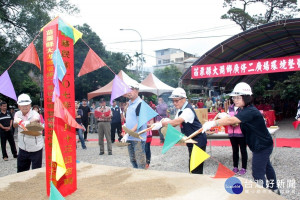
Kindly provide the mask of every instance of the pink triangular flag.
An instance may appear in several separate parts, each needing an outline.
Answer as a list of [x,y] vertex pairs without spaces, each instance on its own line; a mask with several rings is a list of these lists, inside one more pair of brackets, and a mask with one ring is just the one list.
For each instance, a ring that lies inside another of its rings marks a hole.
[[229,178],[235,175],[235,173],[231,170],[229,169],[225,166],[220,163],[219,164],[219,165],[216,173],[214,178]]
[[31,63],[35,65],[41,70],[40,61],[35,47],[32,41],[29,46],[18,56],[17,60],[18,60]]
[[98,69],[104,66],[106,66],[106,63],[90,48],[88,53],[78,75],[78,77],[82,76],[83,75]]

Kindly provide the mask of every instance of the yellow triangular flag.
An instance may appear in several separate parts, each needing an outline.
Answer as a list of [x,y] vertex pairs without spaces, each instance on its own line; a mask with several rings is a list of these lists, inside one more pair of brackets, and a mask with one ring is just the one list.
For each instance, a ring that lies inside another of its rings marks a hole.
[[191,172],[203,162],[211,156],[208,154],[196,145],[194,143],[193,147],[190,160],[190,172]]
[[71,26],[73,30],[74,40],[74,45],[80,37],[81,39],[83,34],[84,33],[82,33],[72,26]]
[[55,131],[53,129],[52,144],[52,161],[57,163],[56,178],[57,182],[66,172],[66,168],[62,154],[60,147]]
[[66,24],[72,28],[73,32],[74,39],[73,44],[75,44],[76,43],[78,39],[82,38],[83,33],[82,33],[71,25],[67,23]]

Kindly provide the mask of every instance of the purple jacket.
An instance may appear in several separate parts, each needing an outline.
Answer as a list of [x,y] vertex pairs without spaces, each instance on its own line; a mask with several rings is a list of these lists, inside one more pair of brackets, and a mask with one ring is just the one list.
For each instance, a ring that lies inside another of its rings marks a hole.
[[166,103],[161,103],[163,104],[158,104],[156,107],[156,111],[159,115],[156,117],[156,121],[159,121],[163,118],[167,117],[167,111],[168,107]]

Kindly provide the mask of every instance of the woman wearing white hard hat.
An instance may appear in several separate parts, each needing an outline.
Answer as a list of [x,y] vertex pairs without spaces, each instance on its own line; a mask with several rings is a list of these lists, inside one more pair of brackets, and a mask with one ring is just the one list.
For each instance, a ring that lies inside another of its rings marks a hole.
[[[181,129],[181,132],[187,136],[191,135],[193,133],[198,130],[202,127],[202,125],[197,116],[192,106],[188,103],[186,93],[182,88],[176,88],[172,93],[170,97],[168,97],[172,99],[174,105],[178,110],[177,112],[174,120],[161,120],[161,122],[155,123],[155,127],[152,129],[157,130],[163,126],[167,126],[169,124],[175,127],[176,126],[180,125]],[[197,141],[196,145],[202,149],[204,152],[206,149],[207,139],[205,133],[201,133],[194,137],[193,136],[193,140]],[[204,161],[203,163],[199,165],[196,169],[195,169],[190,173],[199,174],[203,174],[203,169]],[[189,143],[185,144],[187,145],[189,153],[189,158],[190,158],[193,146],[193,144]]]
[[17,161],[17,173],[30,170],[30,165],[32,169],[41,168],[42,164],[42,157],[44,142],[43,137],[41,131],[39,135],[35,136],[35,135],[24,134],[23,131],[26,131],[26,126],[33,122],[40,122],[40,115],[35,111],[31,109],[31,100],[28,94],[21,94],[18,98],[17,104],[20,110],[15,113],[13,126],[18,128],[18,139],[19,153]]
[[261,184],[266,188],[266,177],[268,178],[269,184],[268,188],[280,195],[277,185],[276,175],[270,161],[270,156],[272,152],[273,148],[273,141],[271,136],[267,128],[264,120],[262,115],[258,109],[252,104],[252,92],[251,88],[247,83],[241,82],[236,85],[233,90],[230,94],[234,102],[235,106],[239,107],[239,111],[235,116],[229,117],[226,113],[222,113],[218,115],[220,119],[213,121],[206,122],[203,126],[203,131],[209,130],[211,128],[215,126],[219,126],[240,124],[242,132],[245,136],[246,142],[248,146],[253,153],[252,164],[252,174],[255,181],[259,184]]

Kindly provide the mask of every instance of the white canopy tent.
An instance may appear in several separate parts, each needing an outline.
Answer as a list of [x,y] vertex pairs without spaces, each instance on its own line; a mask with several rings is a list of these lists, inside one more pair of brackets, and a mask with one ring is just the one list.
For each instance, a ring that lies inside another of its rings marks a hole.
[[172,92],[175,88],[172,87],[164,83],[157,78],[154,74],[150,73],[141,83],[142,84],[155,89],[156,91],[154,93],[159,96],[160,95],[163,93],[168,92]]

